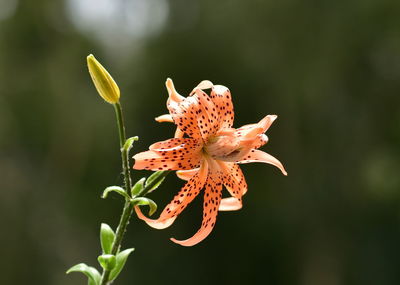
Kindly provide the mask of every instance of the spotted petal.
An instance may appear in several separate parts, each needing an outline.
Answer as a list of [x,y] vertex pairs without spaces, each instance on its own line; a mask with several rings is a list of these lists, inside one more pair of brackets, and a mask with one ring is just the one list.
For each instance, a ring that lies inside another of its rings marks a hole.
[[199,167],[202,159],[201,149],[202,145],[196,140],[188,138],[175,138],[156,143],[150,146],[150,150],[136,154],[133,158],[135,159],[134,169],[146,169],[155,171],[160,170],[186,170]]
[[215,224],[222,195],[222,184],[219,180],[218,176],[209,173],[206,184],[205,189],[203,208],[203,219],[202,224],[200,228],[196,234],[190,238],[185,240],[176,240],[175,238],[171,238],[172,241],[183,246],[192,246],[200,242],[208,236],[212,230]]
[[215,106],[215,112],[219,119],[219,129],[230,128],[232,127],[234,119],[234,111],[231,96],[229,89],[224,86],[220,85],[214,85],[211,91],[210,96]]
[[287,173],[284,168],[281,162],[277,159],[271,155],[265,152],[259,150],[255,150],[253,149],[243,158],[239,161],[236,162],[242,164],[247,163],[258,162],[267,163],[275,166],[280,169],[283,174],[287,176]]
[[208,137],[215,134],[219,130],[220,119],[215,111],[214,112],[215,108],[214,104],[210,98],[205,92],[200,89],[195,89],[192,93],[192,97],[198,98],[199,109],[197,119],[197,123],[204,141],[207,141]]
[[187,181],[191,179],[199,170],[199,168],[194,168],[196,169],[186,170],[181,170],[176,172],[176,175],[181,179]]
[[222,179],[224,185],[231,195],[231,196],[235,197],[239,199],[247,192],[247,184],[244,176],[239,166],[235,163],[228,162],[218,161],[218,163],[223,172]]
[[150,226],[157,229],[163,229],[169,227],[173,223],[176,218],[199,193],[203,187],[207,178],[207,174],[208,168],[207,163],[203,163],[200,169],[183,187],[170,203],[166,206],[158,219],[151,219],[143,215],[139,207],[135,207],[135,210],[139,218],[144,221]]
[[238,210],[242,208],[242,199],[238,199],[234,197],[227,197],[229,198],[224,198],[222,199],[218,210],[221,211],[234,211]]

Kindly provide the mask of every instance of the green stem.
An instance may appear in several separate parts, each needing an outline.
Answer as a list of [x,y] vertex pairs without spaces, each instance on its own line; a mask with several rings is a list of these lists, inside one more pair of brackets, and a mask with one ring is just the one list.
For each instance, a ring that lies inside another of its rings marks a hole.
[[[120,145],[122,164],[125,186],[125,191],[129,194],[131,187],[131,180],[129,164],[129,160],[127,150],[123,147],[125,143],[126,139],[125,129],[121,106],[119,102],[114,105],[116,114],[118,130],[119,134]],[[113,245],[112,249],[111,254],[116,255],[119,250],[125,232],[131,215],[133,211],[133,207],[130,205],[130,201],[126,200],[116,233],[116,236]],[[105,285],[110,284],[109,282],[110,270],[103,270],[103,272],[101,280],[100,285]]]
[[[119,133],[122,164],[123,171],[125,184],[125,191],[129,195],[132,185],[130,173],[128,153],[127,149],[123,147],[125,143],[126,139],[124,123],[123,119],[122,110],[120,103],[114,104],[117,120],[118,129]],[[112,247],[111,254],[116,255],[120,248],[124,234],[129,223],[129,221],[133,211],[133,207],[129,199],[126,199],[121,217],[118,225],[114,242]],[[166,171],[156,179],[150,183],[141,191],[140,196],[145,196],[150,189],[155,185],[162,179],[170,173],[170,171]],[[107,285],[112,283],[109,281],[111,271],[103,269],[100,285]]]

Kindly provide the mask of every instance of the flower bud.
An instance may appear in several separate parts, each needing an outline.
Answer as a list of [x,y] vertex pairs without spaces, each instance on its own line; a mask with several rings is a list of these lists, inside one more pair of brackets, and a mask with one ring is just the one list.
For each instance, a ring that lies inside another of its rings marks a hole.
[[96,59],[91,53],[87,58],[87,61],[89,72],[96,88],[101,97],[110,104],[114,104],[119,102],[120,92],[119,88],[111,76],[107,71]]

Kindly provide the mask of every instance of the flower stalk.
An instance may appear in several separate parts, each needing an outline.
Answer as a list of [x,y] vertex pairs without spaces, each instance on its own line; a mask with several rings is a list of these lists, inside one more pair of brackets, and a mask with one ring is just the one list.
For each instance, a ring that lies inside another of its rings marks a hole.
[[[125,191],[130,198],[130,190],[132,187],[131,177],[129,165],[129,161],[128,154],[130,148],[124,147],[126,141],[126,137],[125,128],[121,104],[118,101],[114,106],[117,122],[120,144],[121,155],[123,172],[124,177]],[[116,255],[119,250],[131,216],[133,212],[133,207],[130,199],[126,198],[124,206],[119,223],[117,229],[111,251],[111,255]],[[163,171],[161,174],[149,183],[139,192],[137,196],[143,196],[147,194],[149,190],[150,190],[168,175],[171,171]],[[104,269],[101,278],[100,285],[107,285],[111,283],[109,280],[111,271],[110,269]]]

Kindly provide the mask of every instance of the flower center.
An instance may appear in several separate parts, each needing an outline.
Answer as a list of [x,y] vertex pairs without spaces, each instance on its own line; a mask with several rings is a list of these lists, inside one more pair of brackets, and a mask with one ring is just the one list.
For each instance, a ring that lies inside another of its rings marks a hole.
[[214,136],[209,138],[202,150],[213,158],[217,160],[228,161],[232,161],[230,162],[241,160],[251,149],[259,147],[267,142],[268,138],[263,134],[255,133],[251,135],[243,136],[241,132],[235,129],[227,129],[218,133]]

